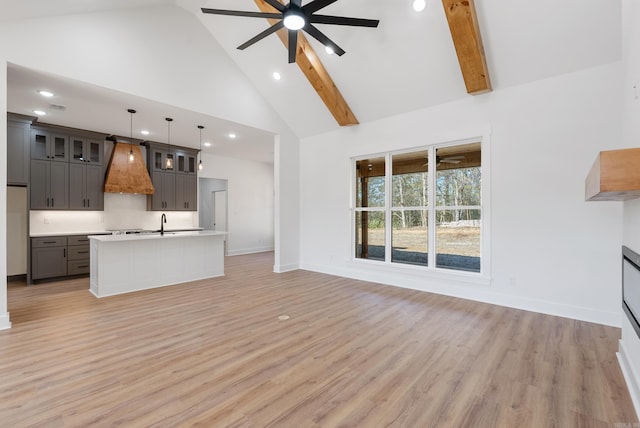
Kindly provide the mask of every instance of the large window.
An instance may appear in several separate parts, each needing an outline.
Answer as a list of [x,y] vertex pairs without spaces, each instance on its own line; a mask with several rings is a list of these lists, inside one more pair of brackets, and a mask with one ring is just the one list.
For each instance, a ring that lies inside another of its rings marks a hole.
[[355,224],[355,257],[389,263],[409,264],[434,268],[473,272],[481,272],[482,213],[481,202],[481,142],[427,148],[410,152],[392,153],[355,161],[355,201],[353,220]]

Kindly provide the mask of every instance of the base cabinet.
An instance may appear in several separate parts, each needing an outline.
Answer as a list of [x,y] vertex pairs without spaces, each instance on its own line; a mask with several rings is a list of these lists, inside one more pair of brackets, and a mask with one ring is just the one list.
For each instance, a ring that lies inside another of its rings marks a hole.
[[31,238],[31,280],[37,280],[77,275],[86,275],[90,273],[90,260],[89,239],[87,235],[71,235],[67,236],[63,236],[41,237]]
[[67,275],[67,237],[41,237],[41,238],[31,238],[31,278],[35,280],[58,277]]

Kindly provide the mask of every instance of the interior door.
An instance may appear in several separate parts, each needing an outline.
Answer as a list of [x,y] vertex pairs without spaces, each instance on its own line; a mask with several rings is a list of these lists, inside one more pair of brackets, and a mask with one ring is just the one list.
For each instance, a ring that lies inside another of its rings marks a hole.
[[227,232],[227,191],[214,191],[213,194],[213,204],[212,229],[216,231]]

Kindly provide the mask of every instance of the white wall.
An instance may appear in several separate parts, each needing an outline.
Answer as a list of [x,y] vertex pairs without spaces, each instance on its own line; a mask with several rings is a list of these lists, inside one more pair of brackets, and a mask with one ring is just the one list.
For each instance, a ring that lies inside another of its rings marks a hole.
[[[620,145],[621,113],[620,87],[621,63],[607,65],[503,90],[428,109],[413,112],[303,140],[301,149],[301,268],[468,298],[612,325],[620,326],[620,258],[622,205],[584,202],[584,180],[598,152]],[[372,264],[351,260],[350,189],[350,157],[407,148],[481,134],[490,128],[491,202],[491,218],[490,285],[463,283],[409,268],[379,269]]]
[[[629,0],[622,0],[623,77],[623,129],[621,147],[640,147],[640,84],[640,30],[637,24],[640,19],[640,6],[637,1]],[[620,362],[637,412],[640,415],[640,339],[620,308],[622,323],[622,331],[619,349]],[[640,254],[640,199],[624,202],[623,244]]]
[[[7,310],[7,266],[6,262],[7,258],[6,231],[7,224],[5,218],[0,223],[0,330],[10,328],[9,314]],[[0,216],[7,212],[7,175],[7,163],[6,156],[0,156]],[[0,111],[1,117],[6,117],[7,85],[6,62],[0,54]],[[0,153],[7,153],[7,133],[6,120],[0,120]]]
[[227,224],[228,231],[227,246],[227,255],[234,255],[252,253],[263,251],[269,251],[274,249],[274,172],[273,165],[265,163],[248,161],[212,155],[204,153],[201,158],[205,167],[200,173],[200,177],[222,179],[228,180],[227,185],[227,207],[228,211]]
[[27,257],[27,246],[28,226],[27,222],[28,218],[27,214],[27,189],[24,187],[9,186],[7,190],[7,276],[26,275]]
[[[284,169],[287,177],[295,177],[296,183],[299,169],[297,159],[298,139],[193,15],[176,6],[156,6],[151,8],[131,9],[91,14],[81,14],[15,22],[4,22],[0,28],[0,114],[6,114],[6,63],[10,62],[21,66],[52,73],[167,104],[266,130],[278,135],[277,149],[285,153],[276,168]],[[298,265],[299,213],[289,207],[298,206],[299,192],[291,191],[292,185],[275,186],[276,201],[285,208],[276,207],[276,233],[287,227],[287,236],[275,240],[276,264]],[[0,328],[3,317],[8,320],[6,313],[6,267],[4,263],[0,267]],[[3,156],[0,161],[0,213],[6,213],[6,161]],[[0,260],[6,260],[6,237],[3,220],[0,230]],[[6,151],[6,124],[0,124],[0,152]],[[42,28],[46,28],[46,37],[42,37]]]

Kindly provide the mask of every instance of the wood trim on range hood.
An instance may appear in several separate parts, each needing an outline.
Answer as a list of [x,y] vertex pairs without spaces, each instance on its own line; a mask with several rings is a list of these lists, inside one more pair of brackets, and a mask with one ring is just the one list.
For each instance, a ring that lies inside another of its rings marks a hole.
[[[155,190],[146,167],[143,160],[141,151],[138,145],[120,142],[116,142],[109,161],[106,173],[104,188],[104,193],[123,193],[144,194],[148,195],[153,194]],[[128,159],[131,150],[133,150],[134,156],[134,161],[130,163]]]

